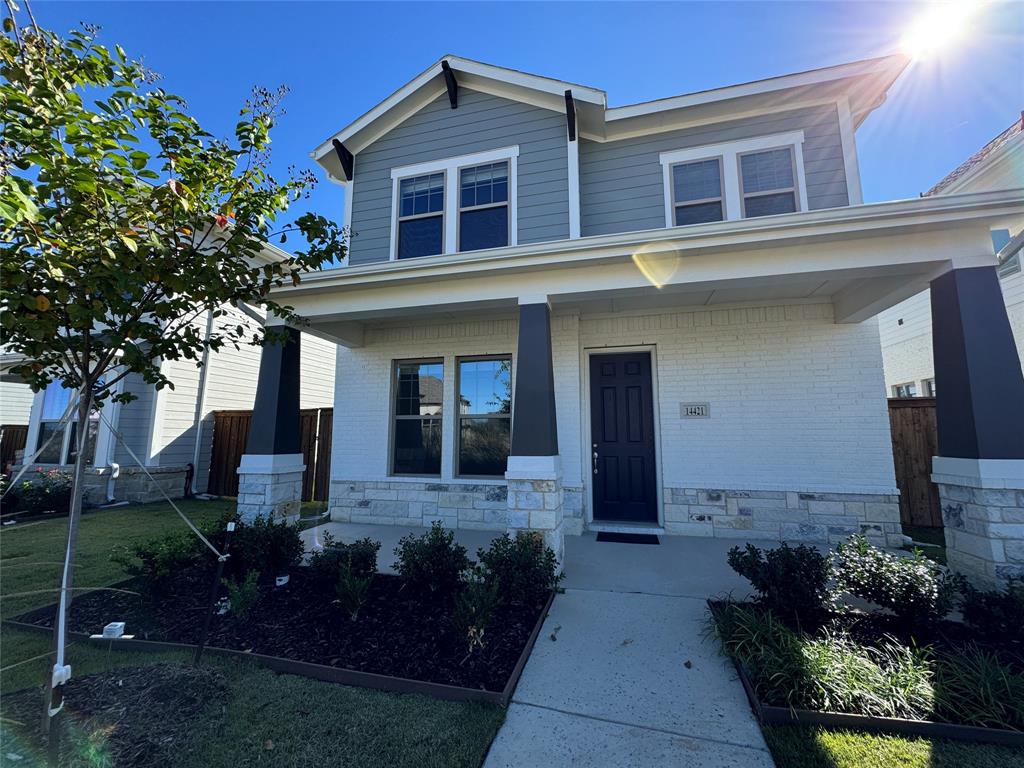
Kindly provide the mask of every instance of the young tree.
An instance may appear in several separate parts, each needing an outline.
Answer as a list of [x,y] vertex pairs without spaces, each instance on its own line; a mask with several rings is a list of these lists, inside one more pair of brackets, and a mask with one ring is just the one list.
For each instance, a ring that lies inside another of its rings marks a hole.
[[[306,195],[315,181],[311,171],[290,172],[285,181],[269,174],[270,136],[284,91],[256,90],[241,112],[232,140],[218,139],[203,130],[182,99],[157,87],[155,76],[116,45],[112,51],[97,42],[97,30],[87,25],[65,37],[38,27],[28,8],[20,12],[10,0],[0,45],[0,326],[4,347],[27,360],[14,370],[37,391],[55,380],[78,393],[78,443],[61,598],[63,612],[68,608],[79,515],[89,414],[112,399],[130,400],[129,393],[116,393],[115,384],[132,373],[158,388],[174,386],[160,371],[160,359],[201,360],[204,349],[281,340],[282,334],[219,323],[208,337],[198,319],[208,312],[220,317],[227,306],[246,303],[288,321],[299,322],[289,308],[276,303],[270,289],[285,282],[297,283],[305,271],[345,256],[345,231],[324,217],[306,213],[285,226],[277,224],[292,203]],[[290,256],[268,245],[294,232],[304,244]]]

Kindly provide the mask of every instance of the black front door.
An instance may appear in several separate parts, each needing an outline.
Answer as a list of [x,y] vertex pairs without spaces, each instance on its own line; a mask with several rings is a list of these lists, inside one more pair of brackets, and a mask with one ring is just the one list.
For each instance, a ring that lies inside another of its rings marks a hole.
[[590,361],[591,424],[594,520],[657,523],[657,510],[651,358],[649,353],[631,353],[592,355]]

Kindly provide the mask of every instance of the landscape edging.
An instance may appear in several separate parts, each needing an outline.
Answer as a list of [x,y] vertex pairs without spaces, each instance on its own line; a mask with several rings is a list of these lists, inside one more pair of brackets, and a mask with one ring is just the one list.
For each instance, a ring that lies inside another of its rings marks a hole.
[[[769,705],[760,701],[744,666],[730,657],[745,692],[754,715],[761,725],[808,725],[893,734],[965,741],[1015,747],[1024,747],[1024,732],[1005,729],[962,725],[932,721],[882,717],[799,709]],[[716,615],[715,601],[708,598],[707,603],[712,616]]]
[[[252,660],[264,667],[280,673],[297,675],[327,682],[398,693],[414,693],[452,701],[480,701],[505,707],[511,699],[522,672],[536,642],[555,596],[553,591],[549,596],[521,653],[502,691],[491,691],[379,674],[294,660],[281,657],[223,648],[206,645],[203,653],[228,658]],[[79,632],[67,632],[68,638],[124,650],[161,651],[195,651],[197,645],[154,640],[102,638]],[[54,629],[11,619],[2,621],[4,627],[51,635]],[[56,610],[56,603],[27,612],[24,616],[30,616]]]

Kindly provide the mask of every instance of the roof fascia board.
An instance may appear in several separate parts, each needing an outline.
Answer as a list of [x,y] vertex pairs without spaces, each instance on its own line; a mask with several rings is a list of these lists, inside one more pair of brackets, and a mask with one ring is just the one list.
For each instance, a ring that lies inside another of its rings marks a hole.
[[[589,87],[528,74],[453,56],[446,56],[441,60],[446,60],[458,76],[471,76],[464,80],[460,77],[460,86],[472,87],[476,90],[485,90],[485,85],[481,81],[491,81],[490,88],[503,89],[518,100],[526,100],[526,92],[531,91],[556,97],[552,102],[563,101],[561,111],[564,112],[564,90],[571,87],[578,99],[604,106],[607,101],[604,92]],[[396,118],[390,127],[380,131],[372,131],[373,138],[351,141],[358,134],[392,110],[396,108],[435,78],[439,79],[440,92],[446,92],[442,79],[442,70],[439,59],[426,70],[337,133],[322,142],[310,155],[318,162],[333,149],[332,140],[336,139],[347,145],[354,153],[390,129],[412,114],[400,109],[401,117]],[[436,98],[436,93],[413,110],[415,111]]]
[[724,249],[784,242],[797,239],[866,237],[884,234],[893,230],[913,231],[921,229],[952,227],[973,221],[1007,217],[1024,217],[1024,189],[913,199],[807,212],[763,219],[747,219],[598,236],[435,257],[425,260],[395,261],[340,268],[305,274],[299,287],[282,287],[275,294],[328,290],[360,284],[383,284],[396,280],[453,276],[472,270],[507,268],[532,268],[634,253],[639,245],[650,253],[667,250]]
[[794,74],[786,75],[684,95],[608,109],[606,113],[606,121],[611,122],[654,113],[695,106],[712,102],[768,93],[884,71],[895,67],[895,62],[900,60],[902,72],[904,56],[892,56],[861,61]]

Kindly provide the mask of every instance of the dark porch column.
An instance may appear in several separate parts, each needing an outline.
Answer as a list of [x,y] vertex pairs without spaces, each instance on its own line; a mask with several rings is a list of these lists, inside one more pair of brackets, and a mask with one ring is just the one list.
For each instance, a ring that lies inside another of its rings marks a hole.
[[1024,577],[1024,380],[995,266],[955,269],[931,281],[931,296],[939,455],[933,459],[932,478],[939,492],[949,566],[982,587],[993,587],[1013,577]]
[[562,475],[558,450],[550,312],[545,296],[543,301],[520,301],[511,450],[505,477],[508,485],[507,510],[507,527],[510,532],[531,531],[540,534],[561,563],[564,548]]
[[511,451],[512,456],[556,456],[558,451],[551,336],[550,311],[548,303],[521,304],[519,312],[518,346]]
[[304,467],[300,444],[299,394],[300,390],[300,332],[285,327],[286,343],[267,343],[262,350],[258,382],[246,451],[238,467],[239,481],[238,511],[243,521],[250,522],[258,517],[291,518],[299,514]]
[[300,332],[292,328],[285,328],[288,338],[287,343],[268,344],[263,347],[254,406],[246,450],[246,454],[270,455],[300,454]]
[[938,449],[941,456],[975,459],[1024,459],[1024,380],[995,266],[954,269],[931,282],[934,365],[937,394]]

